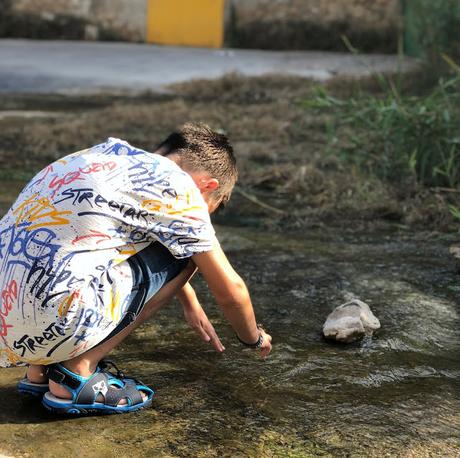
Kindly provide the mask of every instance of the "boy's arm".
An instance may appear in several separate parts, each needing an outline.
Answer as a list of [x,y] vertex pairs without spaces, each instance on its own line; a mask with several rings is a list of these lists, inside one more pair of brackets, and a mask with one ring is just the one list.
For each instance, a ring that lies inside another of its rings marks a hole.
[[208,284],[218,304],[223,310],[225,316],[230,323],[240,339],[244,342],[251,344],[257,342],[261,334],[263,338],[261,349],[261,356],[266,356],[270,353],[271,347],[271,337],[262,330],[258,329],[254,312],[248,290],[244,282],[233,268],[219,245],[217,245],[210,251],[193,255],[192,259]]
[[183,307],[185,319],[189,324],[198,334],[203,340],[212,344],[216,351],[223,352],[225,349],[215,331],[213,326],[209,320],[200,304],[193,288],[188,281],[176,295]]

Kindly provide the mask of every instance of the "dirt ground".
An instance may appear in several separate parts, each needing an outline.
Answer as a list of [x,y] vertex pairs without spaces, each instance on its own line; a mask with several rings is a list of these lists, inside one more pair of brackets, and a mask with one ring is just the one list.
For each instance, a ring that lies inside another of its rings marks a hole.
[[[235,224],[252,224],[282,228],[292,228],[328,225],[351,229],[389,225],[404,228],[420,228],[429,232],[448,232],[459,228],[448,206],[459,207],[460,193],[422,188],[414,185],[387,183],[373,177],[363,176],[356,170],[342,162],[332,153],[327,153],[327,116],[311,112],[300,104],[310,96],[317,83],[297,77],[263,77],[253,78],[231,75],[215,81],[195,81],[172,86],[168,94],[149,93],[133,98],[106,96],[28,96],[3,95],[0,100],[3,111],[0,117],[0,214],[7,210],[17,192],[38,170],[59,157],[100,142],[109,136],[120,137],[141,148],[151,150],[171,131],[185,121],[202,121],[228,134],[234,146],[240,170],[239,184],[229,205],[216,220],[230,220]],[[376,89],[372,81],[353,82],[340,80],[328,83],[330,92],[344,95],[365,87],[369,90]]]

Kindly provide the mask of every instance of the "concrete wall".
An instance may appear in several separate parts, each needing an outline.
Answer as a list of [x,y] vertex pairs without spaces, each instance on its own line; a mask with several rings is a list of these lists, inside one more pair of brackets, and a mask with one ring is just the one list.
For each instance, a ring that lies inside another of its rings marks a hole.
[[341,35],[345,35],[359,48],[370,51],[396,51],[401,18],[400,0],[229,0],[227,37],[235,45],[245,47],[287,49],[336,49],[341,47]]
[[[359,50],[392,52],[396,51],[400,22],[400,0],[226,0],[225,45],[248,48],[337,50],[344,49],[341,36],[346,35]],[[2,23],[0,14],[0,36],[21,36],[49,38],[98,39],[111,39],[133,41],[146,41],[147,0],[0,0],[0,5],[7,5],[10,15]]]
[[121,39],[131,41],[144,41],[146,36],[146,28],[147,6],[146,0],[13,0],[10,4],[11,9],[15,14],[38,15],[46,21],[62,21],[65,16],[80,19],[79,23],[84,24],[84,38],[93,39],[103,38],[109,33],[116,39]]
[[399,11],[399,0],[228,0],[236,9],[239,20],[244,23],[249,23],[256,20],[268,21],[273,20],[309,20],[326,24],[341,21],[348,21],[357,26],[361,25],[377,27],[386,27],[392,24],[398,19]]

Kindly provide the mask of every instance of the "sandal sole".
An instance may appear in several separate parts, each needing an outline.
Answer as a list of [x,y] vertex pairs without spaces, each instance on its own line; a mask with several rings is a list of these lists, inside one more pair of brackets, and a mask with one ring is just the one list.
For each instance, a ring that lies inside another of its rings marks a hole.
[[37,398],[44,397],[42,396],[46,393],[44,392],[39,392],[30,390],[22,389],[18,389],[18,392],[23,395],[26,395],[31,396]]
[[101,406],[71,405],[64,406],[50,405],[44,397],[42,400],[42,405],[49,411],[61,415],[81,416],[86,415],[105,415],[129,413],[141,410],[151,406],[153,398],[150,399],[139,405],[124,407],[112,408],[102,404]]
[[42,397],[49,389],[48,384],[35,384],[35,386],[31,383],[25,383],[22,381],[20,381],[17,386],[17,390],[20,394],[33,396],[39,398],[37,397]]

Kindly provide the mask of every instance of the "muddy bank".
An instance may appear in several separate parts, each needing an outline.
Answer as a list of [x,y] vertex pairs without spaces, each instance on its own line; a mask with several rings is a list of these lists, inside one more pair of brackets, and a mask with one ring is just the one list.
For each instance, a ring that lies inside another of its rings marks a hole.
[[[172,86],[169,94],[145,94],[136,98],[102,96],[70,97],[57,96],[45,97],[3,95],[0,101],[4,110],[40,110],[61,114],[57,116],[30,118],[9,116],[0,118],[0,172],[1,176],[0,211],[5,211],[14,194],[28,178],[48,163],[66,154],[99,142],[109,136],[120,137],[139,147],[150,150],[169,132],[185,121],[203,121],[226,132],[234,143],[240,170],[239,192],[235,192],[228,209],[218,218],[238,223],[263,225],[281,228],[287,224],[291,227],[333,225],[348,229],[392,225],[447,232],[457,229],[458,223],[449,208],[460,208],[460,192],[423,188],[410,183],[390,183],[371,176],[364,176],[341,160],[333,151],[327,151],[329,116],[308,110],[301,103],[311,96],[318,83],[296,77],[271,77],[249,78],[233,75],[214,81],[198,81]],[[371,80],[351,83],[346,80],[337,80],[328,84],[333,94],[350,94],[356,91],[377,91],[378,85]]]

